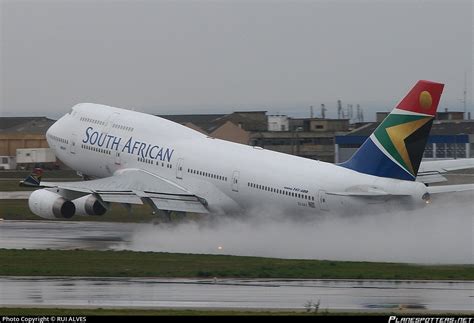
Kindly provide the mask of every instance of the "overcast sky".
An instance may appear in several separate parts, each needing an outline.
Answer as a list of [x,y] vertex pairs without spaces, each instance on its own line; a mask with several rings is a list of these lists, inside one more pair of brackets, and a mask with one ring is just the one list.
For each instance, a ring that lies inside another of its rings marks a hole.
[[374,110],[389,111],[418,80],[427,79],[446,83],[441,103],[442,109],[461,110],[465,75],[467,79],[469,108],[472,112],[473,20],[473,5],[470,1],[207,1],[22,1],[1,0],[1,92],[0,113],[5,116],[26,115],[46,115],[55,118],[65,113],[77,102],[94,102],[157,114],[230,112],[234,110],[262,109],[297,116],[309,115],[309,105],[314,105],[317,116],[322,102],[330,109],[329,115],[335,115],[337,100],[363,106],[368,120]]

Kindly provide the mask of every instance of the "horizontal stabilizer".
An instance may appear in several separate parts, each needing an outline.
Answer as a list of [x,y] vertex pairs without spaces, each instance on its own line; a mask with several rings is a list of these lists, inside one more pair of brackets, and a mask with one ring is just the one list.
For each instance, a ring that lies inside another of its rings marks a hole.
[[463,158],[461,159],[438,160],[428,161],[423,161],[420,166],[419,172],[431,172],[435,171],[440,172],[446,172],[465,169],[474,168],[474,158]]
[[423,173],[421,176],[419,173],[415,181],[420,182],[426,184],[438,183],[447,181],[447,178],[440,174],[436,172],[431,172],[433,173]]
[[448,180],[441,174],[445,174],[451,171],[467,169],[474,168],[474,158],[465,158],[461,159],[436,160],[430,161],[424,161],[421,163],[419,171],[416,180],[423,183],[427,184],[443,182]]
[[430,194],[447,193],[454,192],[458,192],[474,190],[474,184],[462,184],[460,185],[453,185],[433,186],[427,187],[427,189]]

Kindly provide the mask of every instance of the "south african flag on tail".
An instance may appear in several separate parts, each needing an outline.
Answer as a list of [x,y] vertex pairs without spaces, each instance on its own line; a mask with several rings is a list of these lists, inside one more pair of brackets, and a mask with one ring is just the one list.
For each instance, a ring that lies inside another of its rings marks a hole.
[[338,165],[360,172],[376,176],[415,181],[425,147],[436,112],[444,84],[421,80],[412,89],[407,95],[386,118],[348,161]]

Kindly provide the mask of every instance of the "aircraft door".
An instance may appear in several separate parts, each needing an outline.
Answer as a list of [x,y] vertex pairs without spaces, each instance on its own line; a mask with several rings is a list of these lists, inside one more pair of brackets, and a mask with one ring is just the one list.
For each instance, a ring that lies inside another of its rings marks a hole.
[[183,175],[183,167],[184,161],[181,157],[178,161],[176,171],[176,178],[178,179],[182,179]]
[[234,192],[238,192],[239,190],[239,176],[240,172],[239,171],[235,171],[233,172],[232,181],[232,189]]
[[318,194],[319,203],[320,209],[324,211],[328,211],[329,210],[327,197],[326,192],[327,191],[321,190],[320,190]]
[[120,166],[121,166],[121,160],[120,153],[121,152],[117,151],[115,153],[115,165]]
[[71,136],[70,145],[70,153],[72,154],[76,154],[77,135],[73,133]]

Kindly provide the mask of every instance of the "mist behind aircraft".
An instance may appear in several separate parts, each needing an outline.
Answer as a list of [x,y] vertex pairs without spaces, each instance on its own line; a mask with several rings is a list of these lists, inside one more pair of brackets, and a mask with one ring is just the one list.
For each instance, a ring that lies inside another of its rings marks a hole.
[[244,218],[233,218],[225,217],[167,225],[140,225],[129,242],[116,246],[116,249],[127,249],[141,251],[218,254],[287,258],[396,262],[442,264],[474,264],[474,214],[472,208],[473,193],[459,193],[437,199],[432,204],[421,210],[409,212],[390,212],[378,215],[333,217],[317,218],[310,221],[298,221],[297,214],[283,215],[274,210],[250,214]]

